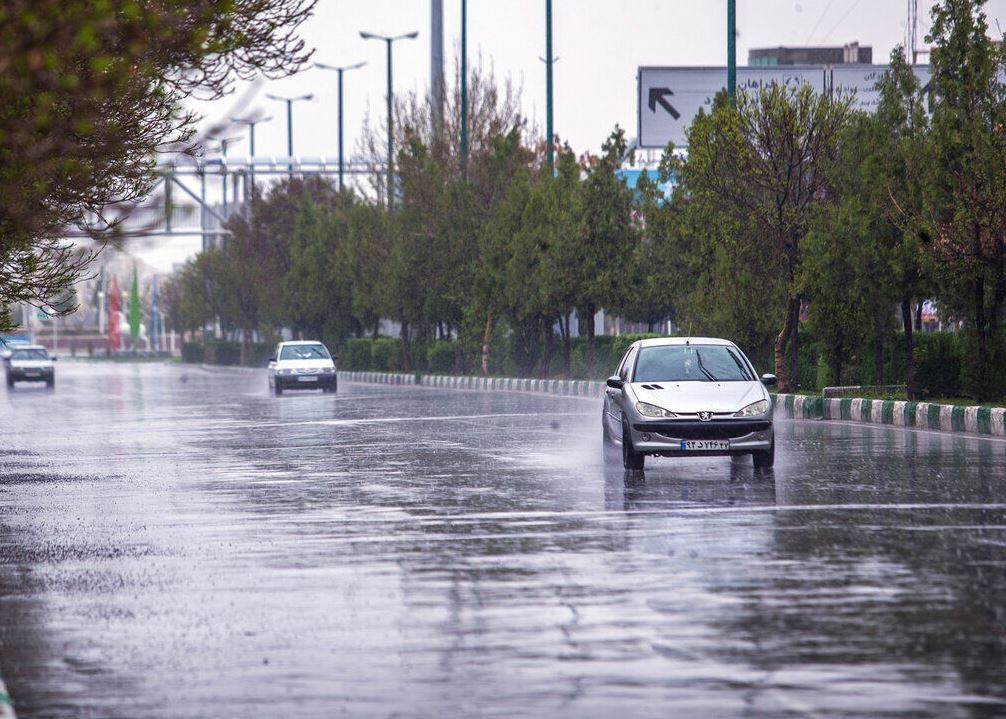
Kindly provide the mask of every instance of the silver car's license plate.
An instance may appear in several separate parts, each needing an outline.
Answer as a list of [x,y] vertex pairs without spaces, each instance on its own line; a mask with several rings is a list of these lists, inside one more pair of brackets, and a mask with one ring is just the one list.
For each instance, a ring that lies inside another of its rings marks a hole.
[[297,382],[317,382],[319,377],[315,376],[302,376],[297,378]]
[[681,450],[694,451],[712,451],[729,450],[730,446],[729,440],[682,440],[680,446]]

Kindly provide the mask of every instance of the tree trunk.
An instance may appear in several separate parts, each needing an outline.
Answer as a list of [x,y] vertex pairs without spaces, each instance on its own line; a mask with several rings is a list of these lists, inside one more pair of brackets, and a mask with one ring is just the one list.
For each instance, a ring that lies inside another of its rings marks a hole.
[[490,348],[491,338],[493,330],[493,311],[489,308],[487,315],[482,345],[481,362],[481,370],[483,376],[487,376],[489,372]]
[[836,349],[836,351],[833,359],[832,370],[832,382],[833,386],[842,386],[842,376],[844,347],[840,344]]
[[986,402],[988,392],[988,383],[987,379],[989,375],[988,328],[985,313],[985,288],[984,279],[980,276],[975,279],[974,288],[975,329],[977,344],[975,363],[976,372],[972,374],[976,376],[975,388],[976,400],[980,403]]
[[800,302],[798,298],[790,298],[787,304],[784,326],[775,341],[774,354],[778,392],[787,393],[792,390],[787,370],[786,351],[792,334],[795,330],[799,315]]
[[791,386],[793,391],[799,390],[800,385],[799,362],[799,344],[800,340],[799,333],[799,315],[801,303],[798,299],[797,306],[797,312],[790,344],[790,357],[789,374]]
[[594,319],[596,311],[594,303],[588,303],[586,310],[587,348],[586,355],[587,371],[589,377],[593,377],[595,373],[595,332]]
[[401,324],[400,338],[401,342],[402,362],[402,368],[404,372],[411,372],[411,363],[409,349],[409,338],[408,323],[404,321]]
[[906,295],[902,298],[901,308],[904,327],[905,357],[905,380],[908,400],[917,400],[917,392],[915,376],[914,341],[912,315],[912,305],[910,296]]
[[924,300],[920,298],[916,307],[915,316],[915,331],[922,331],[922,314],[923,310]]
[[552,324],[549,318],[544,317],[540,320],[543,334],[543,357],[542,362],[541,377],[547,379],[550,375],[550,365],[553,352],[554,336],[552,328]]
[[884,363],[885,319],[883,315],[879,315],[875,318],[874,359],[873,384],[878,386],[884,384],[883,377]]
[[562,343],[563,376],[568,378],[570,373],[571,339],[570,336],[570,320],[568,314],[559,316],[559,324]]

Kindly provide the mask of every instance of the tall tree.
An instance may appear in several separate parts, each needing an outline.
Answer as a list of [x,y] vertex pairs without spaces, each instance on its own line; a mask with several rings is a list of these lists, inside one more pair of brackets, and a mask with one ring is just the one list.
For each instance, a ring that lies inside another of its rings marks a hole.
[[774,355],[780,391],[789,391],[799,379],[795,350],[787,368],[786,353],[796,335],[802,299],[797,277],[803,257],[802,244],[807,233],[810,214],[814,205],[828,200],[829,176],[837,158],[839,133],[849,117],[851,99],[817,94],[809,85],[783,86],[773,82],[752,94],[740,93],[735,108],[719,97],[708,121],[701,117],[693,124],[689,134],[689,155],[683,166],[682,183],[712,200],[709,208],[732,215],[738,227],[754,229],[749,238],[769,263],[781,262],[788,290],[785,307],[779,309],[781,328],[775,340]]
[[966,357],[965,369],[967,390],[980,402],[1002,394],[1006,386],[1001,344],[1002,315],[1006,301],[1006,101],[1006,88],[1000,80],[1004,67],[1002,49],[991,42],[982,0],[947,0],[933,8],[931,33],[926,40],[932,43],[932,80],[937,96],[932,118],[929,164],[929,221],[945,306],[966,318],[972,346]]
[[100,241],[108,238],[107,221],[112,207],[144,197],[152,187],[155,155],[166,149],[184,149],[192,139],[192,114],[182,110],[182,102],[194,94],[210,98],[222,96],[235,78],[276,77],[299,68],[310,56],[295,33],[312,8],[314,0],[109,0],[98,3],[85,0],[11,0],[0,7],[0,305],[25,301],[40,304],[60,292],[86,270],[93,253],[79,252],[60,240],[68,228],[79,228]]

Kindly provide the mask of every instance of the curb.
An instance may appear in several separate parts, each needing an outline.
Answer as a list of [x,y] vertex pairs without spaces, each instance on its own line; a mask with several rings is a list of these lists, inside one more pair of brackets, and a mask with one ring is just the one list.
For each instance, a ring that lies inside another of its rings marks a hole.
[[920,402],[850,398],[824,398],[817,396],[778,394],[775,403],[775,413],[788,418],[842,420],[957,433],[965,433],[1001,437],[1006,436],[1006,409],[971,406],[962,406]]
[[2,679],[0,679],[0,719],[17,719],[12,700]]
[[417,379],[416,375],[397,373],[338,371],[339,381],[371,383],[381,384],[425,386],[450,389],[492,391],[519,391],[574,397],[602,398],[605,382],[581,380],[554,380],[519,378],[468,376],[423,375]]
[[[774,411],[779,416],[795,419],[818,419],[839,420],[950,432],[1006,437],[1006,408],[946,405],[933,403],[851,398],[829,398],[807,395],[780,394],[775,396]],[[405,373],[338,371],[339,381],[400,385],[425,386],[449,389],[489,391],[518,391],[574,397],[602,398],[605,382],[581,380],[562,380],[469,376],[423,375],[417,376]]]

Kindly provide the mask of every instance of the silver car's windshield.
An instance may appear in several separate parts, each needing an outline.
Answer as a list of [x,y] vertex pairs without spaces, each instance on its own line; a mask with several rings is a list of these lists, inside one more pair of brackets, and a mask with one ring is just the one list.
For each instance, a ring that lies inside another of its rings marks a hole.
[[637,362],[633,382],[715,381],[754,381],[755,378],[744,359],[735,348],[723,345],[667,345],[641,348]]
[[12,354],[11,359],[14,360],[45,360],[49,359],[47,350],[42,348],[36,349],[15,349]]
[[312,344],[308,345],[293,345],[283,347],[279,359],[282,360],[306,360],[329,359],[330,356],[326,348],[321,344]]

